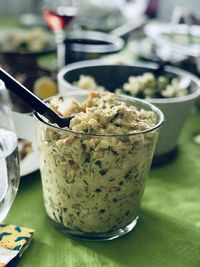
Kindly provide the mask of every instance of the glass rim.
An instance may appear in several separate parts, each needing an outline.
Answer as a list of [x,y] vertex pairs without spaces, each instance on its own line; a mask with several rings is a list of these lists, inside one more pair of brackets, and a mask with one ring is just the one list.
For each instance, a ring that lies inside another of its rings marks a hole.
[[[116,98],[125,102],[125,101],[131,103],[135,103],[139,102],[142,105],[141,108],[144,108],[144,106],[149,107],[149,110],[146,111],[153,111],[157,116],[158,121],[155,125],[147,129],[141,131],[124,133],[122,134],[99,134],[89,133],[79,132],[72,130],[68,128],[62,128],[55,124],[52,124],[44,120],[40,114],[34,110],[33,114],[35,119],[51,128],[56,129],[62,132],[67,132],[77,136],[98,137],[103,137],[107,138],[114,137],[125,137],[148,133],[157,129],[164,123],[164,116],[162,111],[154,105],[144,100],[135,97],[120,95],[116,95]],[[44,101],[47,102],[54,97],[81,96],[81,95],[85,96],[89,95],[87,94],[89,93],[80,91],[75,93],[72,92],[64,94],[59,94],[55,96],[49,98]]]
[[108,52],[107,53],[115,51],[118,51],[122,49],[124,45],[124,40],[120,37],[117,36],[110,33],[107,33],[95,31],[84,31],[83,33],[71,32],[69,32],[67,37],[66,37],[64,41],[66,45],[70,45],[70,40],[74,40],[73,39],[78,41],[79,39],[90,40],[103,41],[108,43],[104,44],[87,44],[83,43],[83,44],[77,42],[72,43],[72,50],[82,53],[104,53]]

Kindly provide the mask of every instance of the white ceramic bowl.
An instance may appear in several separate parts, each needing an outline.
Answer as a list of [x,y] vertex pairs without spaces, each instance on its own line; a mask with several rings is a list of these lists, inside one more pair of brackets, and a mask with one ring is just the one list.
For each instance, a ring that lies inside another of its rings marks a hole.
[[[171,160],[177,151],[179,137],[185,121],[186,121],[187,116],[200,94],[200,80],[196,77],[188,72],[170,66],[166,66],[163,74],[169,74],[173,77],[185,77],[187,76],[190,81],[191,93],[185,96],[165,99],[150,99],[149,101],[160,109],[164,114],[165,118],[165,122],[160,132],[160,135],[155,152],[154,163],[159,164]],[[154,64],[140,63],[132,65],[109,64],[98,60],[93,60],[89,61],[84,61],[71,64],[61,70],[58,75],[58,82],[60,93],[65,93],[66,91],[81,90],[72,84],[79,79],[81,74],[89,75],[94,77],[98,84],[103,86],[111,91],[113,91],[127,81],[129,76],[134,75],[140,75],[146,72],[151,72],[158,67]]]

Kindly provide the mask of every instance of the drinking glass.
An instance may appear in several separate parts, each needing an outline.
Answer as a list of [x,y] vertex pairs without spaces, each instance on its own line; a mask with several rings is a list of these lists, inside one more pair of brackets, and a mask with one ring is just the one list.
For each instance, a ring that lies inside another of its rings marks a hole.
[[[36,114],[37,122],[37,138],[40,155],[40,166],[42,181],[44,202],[46,211],[51,223],[63,233],[71,237],[92,240],[110,240],[121,236],[127,233],[133,229],[137,222],[140,206],[157,139],[158,135],[159,129],[163,121],[163,116],[159,109],[148,103],[138,99],[122,97],[118,98],[129,105],[133,105],[148,111],[153,111],[156,117],[156,125],[145,132],[141,131],[136,133],[112,135],[102,135],[83,133],[71,131],[67,128],[61,128],[49,124]],[[67,99],[71,97],[78,101],[83,100],[87,93],[79,92],[60,96]]]
[[44,4],[42,9],[43,17],[47,24],[49,28],[53,31],[55,35],[55,39],[57,47],[57,61],[58,67],[59,69],[64,66],[64,46],[63,42],[65,37],[64,31],[66,27],[68,27],[70,23],[77,14],[77,5],[78,1],[76,0],[44,0],[43,2]]
[[4,84],[0,79],[0,224],[4,220],[9,211],[12,204],[15,198],[18,189],[20,177],[20,171],[18,154],[17,143],[17,139],[12,118],[11,113],[10,103],[8,94],[5,88]]

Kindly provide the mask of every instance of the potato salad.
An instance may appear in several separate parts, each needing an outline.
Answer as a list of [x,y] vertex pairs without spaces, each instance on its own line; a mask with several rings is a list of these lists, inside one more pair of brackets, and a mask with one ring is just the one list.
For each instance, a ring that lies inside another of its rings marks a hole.
[[[168,75],[162,75],[157,77],[152,73],[145,72],[144,74],[135,76],[129,76],[126,83],[122,84],[120,88],[116,88],[115,93],[119,94],[123,94],[136,97],[143,99],[162,98],[166,98],[181,97],[186,95],[190,93],[190,88],[181,83],[180,80],[181,79],[169,77]],[[106,91],[106,88],[98,84],[94,78],[94,77],[87,75],[80,75],[79,80],[73,83],[75,86],[81,89],[89,90]]]
[[143,193],[146,179],[150,166],[157,137],[158,131],[152,129],[157,123],[157,117],[154,111],[148,111],[138,107],[131,102],[122,100],[114,94],[107,92],[89,92],[87,99],[80,103],[75,99],[59,97],[55,97],[50,100],[49,106],[60,115],[67,117],[67,116],[74,115],[70,122],[69,128],[61,129],[39,122],[38,131],[38,141],[41,159],[41,172],[44,198],[46,211],[51,220],[67,229],[87,233],[103,233],[113,231],[124,228],[133,222],[138,217],[138,211]]

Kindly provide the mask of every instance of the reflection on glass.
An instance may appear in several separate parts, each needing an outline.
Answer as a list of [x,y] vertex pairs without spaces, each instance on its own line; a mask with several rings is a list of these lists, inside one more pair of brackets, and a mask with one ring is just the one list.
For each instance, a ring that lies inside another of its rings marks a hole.
[[9,102],[7,93],[2,82],[0,80],[0,223],[4,220],[13,202],[16,195],[19,184],[19,162],[17,146],[17,138],[15,133],[13,124],[10,112]]

